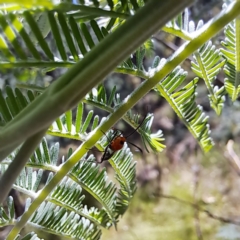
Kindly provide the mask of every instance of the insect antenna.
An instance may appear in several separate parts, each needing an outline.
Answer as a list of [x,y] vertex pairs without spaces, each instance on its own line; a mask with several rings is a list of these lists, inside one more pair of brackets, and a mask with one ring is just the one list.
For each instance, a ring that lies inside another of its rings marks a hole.
[[136,145],[132,143],[127,141],[127,143],[131,144],[132,145],[138,149],[141,153],[143,153],[142,149]]
[[[137,127],[137,128],[133,130],[130,134],[125,137],[126,139],[130,136],[132,135],[141,127],[145,120],[147,116],[147,114],[146,114],[143,119]],[[135,147],[136,147],[136,146],[135,145]]]
[[[137,128],[133,130],[135,131],[133,131],[128,135],[125,137],[126,139],[137,131],[143,124],[147,116],[147,114],[146,114],[140,123],[137,127]],[[132,145],[138,149],[141,153],[143,153],[142,149],[136,145],[131,142],[127,141],[126,142]]]

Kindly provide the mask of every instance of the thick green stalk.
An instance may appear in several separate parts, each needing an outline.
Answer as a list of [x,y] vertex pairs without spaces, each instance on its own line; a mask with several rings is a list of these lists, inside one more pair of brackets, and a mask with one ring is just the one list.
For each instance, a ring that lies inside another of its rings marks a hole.
[[[113,70],[121,62],[125,59],[140,45],[168,21],[184,8],[187,4],[192,2],[192,0],[184,0],[180,1],[176,0],[167,1],[151,0],[133,16],[128,19],[125,23],[114,32],[108,36],[87,54],[82,61],[78,62],[64,75],[55,82],[40,96],[29,105],[18,115],[13,120],[0,134],[0,150],[4,150],[5,148],[15,144],[20,144],[35,133],[47,127],[60,115],[76,105],[92,88],[101,82],[103,78]],[[0,151],[0,161],[5,157]],[[173,4],[176,7],[172,8]]]
[[0,180],[0,187],[1,191],[0,198],[0,203],[3,203],[10,191],[16,179],[19,175],[27,162],[41,141],[46,131],[41,131],[28,139],[21,147],[14,160],[9,166],[6,171],[3,175]]
[[142,83],[125,102],[113,113],[109,117],[102,125],[98,127],[93,135],[89,137],[89,139],[78,148],[64,165],[60,169],[49,183],[44,187],[42,191],[29,208],[23,215],[19,222],[15,225],[8,237],[7,240],[13,239],[26,223],[30,217],[33,213],[46,198],[52,190],[59,182],[87,151],[86,149],[91,148],[101,136],[102,134],[100,130],[106,131],[137,102],[149,91],[165,76],[169,73],[192,53],[198,49],[202,45],[212,37],[219,31],[228,23],[234,19],[238,15],[240,11],[240,1],[234,3],[221,13],[214,19],[204,26],[198,33],[193,40],[183,45],[173,56],[169,58],[166,64],[160,69],[151,77],[146,81]]

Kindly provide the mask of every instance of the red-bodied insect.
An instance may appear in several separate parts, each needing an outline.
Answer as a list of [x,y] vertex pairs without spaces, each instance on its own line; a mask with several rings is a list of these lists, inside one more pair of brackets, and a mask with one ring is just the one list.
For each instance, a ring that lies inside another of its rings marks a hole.
[[115,152],[121,150],[123,147],[125,142],[126,142],[134,146],[135,147],[142,153],[142,149],[134,144],[130,142],[127,141],[128,136],[129,137],[137,131],[142,125],[147,116],[147,114],[140,123],[136,129],[128,135],[127,136],[123,136],[120,130],[114,129],[115,131],[112,137],[109,141],[109,143],[105,150],[100,162],[98,163],[102,163],[104,161],[108,160],[113,156]]

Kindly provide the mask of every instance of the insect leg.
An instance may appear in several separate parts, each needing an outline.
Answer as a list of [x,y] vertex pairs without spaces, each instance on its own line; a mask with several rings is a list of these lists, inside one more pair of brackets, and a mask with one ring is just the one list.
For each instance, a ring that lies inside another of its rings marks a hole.
[[130,142],[126,142],[132,145],[138,149],[141,153],[143,153],[141,148],[134,144]]

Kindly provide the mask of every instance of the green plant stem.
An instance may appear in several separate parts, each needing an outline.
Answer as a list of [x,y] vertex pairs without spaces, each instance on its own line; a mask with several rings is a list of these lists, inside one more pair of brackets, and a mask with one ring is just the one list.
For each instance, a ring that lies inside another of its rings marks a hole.
[[3,203],[11,189],[16,179],[19,175],[24,167],[26,163],[42,139],[46,131],[41,131],[28,139],[22,146],[14,159],[14,160],[9,166],[6,171],[3,175],[0,180],[0,187],[1,191],[0,198],[0,203]]
[[[65,74],[56,81],[40,96],[19,113],[6,127],[0,134],[0,160],[3,160],[5,156],[1,152],[5,148],[15,144],[20,144],[33,134],[47,127],[59,116],[76,105],[91,89],[102,81],[104,77],[108,74],[121,62],[135,50],[140,45],[168,21],[184,8],[188,4],[193,0],[184,0],[180,1],[176,0],[167,1],[151,0],[133,16],[128,19],[125,23],[114,32],[110,34],[86,55],[83,60],[77,63]],[[172,8],[173,4],[176,7]]]
[[[99,8],[92,7],[79,5],[75,5],[66,3],[61,3],[63,4],[59,5],[59,9],[61,9],[64,11],[66,11],[66,6],[69,10],[68,11],[80,11],[81,14],[90,16],[92,15],[99,16],[103,17],[103,16],[107,17],[116,18],[120,18],[125,19],[129,17],[129,14],[119,12],[108,10],[106,10]],[[74,13],[70,15],[73,15],[74,17]],[[78,12],[77,13],[78,15]]]
[[95,133],[92,134],[87,141],[80,146],[72,155],[67,162],[62,165],[60,169],[55,175],[51,181],[44,187],[42,191],[39,195],[33,202],[28,209],[23,215],[19,222],[14,226],[7,239],[14,239],[18,233],[24,226],[30,217],[33,213],[46,198],[52,190],[61,180],[68,172],[79,160],[86,153],[87,149],[91,148],[97,141],[102,135],[101,130],[105,132],[122,116],[162,79],[192,53],[198,49],[202,45],[219,31],[228,23],[234,19],[240,12],[240,0],[231,4],[228,8],[223,11],[215,18],[203,27],[198,33],[193,40],[183,45],[173,56],[169,58],[165,65],[160,69],[151,77],[146,81],[141,84],[131,95],[128,100],[123,103],[115,112],[111,114],[107,120],[101,125],[95,129]]
[[0,66],[2,68],[10,69],[15,68],[21,68],[19,67],[25,68],[23,67],[28,68],[34,67],[37,68],[54,68],[67,67],[71,67],[76,64],[76,62],[70,61],[65,61],[57,62],[53,61],[52,63],[51,61],[45,62],[33,61],[29,60],[31,61],[25,61],[12,63],[10,62],[5,62],[1,61]]
[[166,32],[175,35],[173,36],[177,36],[184,40],[189,41],[192,39],[192,35],[184,30],[183,29],[179,30],[175,29],[172,27],[170,27],[164,26],[162,30]]
[[[60,137],[84,141],[86,140],[84,135],[78,134],[74,134],[66,132],[57,131],[50,129],[46,132],[48,135]],[[103,110],[109,113],[113,113],[115,111],[113,107],[110,107],[103,104],[102,105],[90,100],[83,99],[82,102],[95,107]],[[32,85],[20,83],[19,83],[15,85],[17,86],[16,87],[29,90],[40,92],[42,93],[46,88],[37,86],[36,85]],[[125,74],[131,74],[135,76],[141,77],[147,79],[148,79],[148,74],[143,72],[144,71],[130,71],[127,69],[122,69],[122,71],[118,71]],[[129,125],[133,128],[135,128],[139,125],[136,125],[130,121],[128,117],[124,116],[121,118]],[[104,150],[100,147],[102,146],[99,146],[98,150]],[[140,132],[139,130],[136,131]]]

